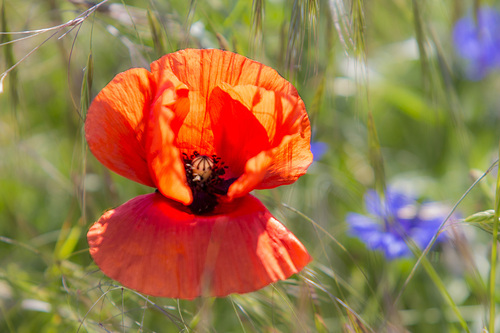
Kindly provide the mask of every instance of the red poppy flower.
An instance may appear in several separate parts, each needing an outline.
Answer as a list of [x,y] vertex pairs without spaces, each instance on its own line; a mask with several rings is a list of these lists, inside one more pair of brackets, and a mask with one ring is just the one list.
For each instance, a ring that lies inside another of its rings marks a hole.
[[131,69],[116,76],[97,96],[89,108],[85,124],[86,137],[91,151],[101,163],[122,176],[157,189],[155,193],[139,196],[118,207],[107,212],[92,226],[88,234],[91,256],[104,273],[128,287],[153,296],[191,299],[200,296],[222,296],[253,291],[298,272],[311,260],[303,245],[249,192],[255,189],[266,189],[292,183],[305,173],[312,160],[310,149],[310,126],[304,104],[294,87],[273,69],[239,55],[226,51],[188,49],[169,54],[151,64],[151,71],[140,68]]

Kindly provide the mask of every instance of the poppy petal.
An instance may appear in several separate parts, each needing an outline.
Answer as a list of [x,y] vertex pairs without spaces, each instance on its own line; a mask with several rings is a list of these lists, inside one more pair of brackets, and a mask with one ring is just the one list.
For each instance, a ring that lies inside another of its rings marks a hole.
[[310,143],[311,131],[309,119],[303,108],[304,112],[294,125],[297,130],[293,133],[284,137],[278,146],[273,149],[271,163],[267,170],[264,178],[256,189],[268,189],[283,185],[287,185],[293,183],[300,177],[306,173],[307,169],[314,159],[310,147]]
[[222,83],[226,83],[231,86],[240,85],[253,85],[261,87],[268,90],[281,92],[285,94],[299,97],[294,86],[278,74],[274,69],[235,53],[214,49],[185,49],[174,53],[168,54],[151,64],[151,71],[156,77],[157,82],[161,82],[172,73],[182,82],[186,84],[191,91],[197,91],[208,100],[211,91]]
[[150,119],[148,123],[148,133],[146,145],[148,150],[147,159],[150,170],[151,176],[160,192],[165,196],[188,205],[192,202],[192,192],[186,184],[186,176],[184,167],[179,150],[175,144],[177,133],[184,120],[189,115],[190,102],[187,89],[184,85],[174,78],[167,82],[162,85],[162,92],[157,98],[151,110]]
[[301,270],[311,259],[305,248],[290,231],[277,221],[258,199],[249,195],[229,203],[219,205],[213,215],[197,216],[189,213],[182,204],[168,199],[157,193],[137,197],[118,207],[105,213],[91,228],[88,234],[90,253],[97,264],[106,275],[120,282],[125,286],[153,296],[190,299],[200,296],[215,296],[220,297],[235,293],[244,293],[254,291],[278,280],[285,279]]
[[196,151],[200,154],[209,156],[214,154],[213,140],[213,134],[211,128],[210,118],[206,110],[205,99],[198,91],[189,91],[189,96],[190,106],[188,115],[184,120],[177,134],[176,144],[182,153],[189,155]]
[[96,96],[88,110],[85,122],[85,128],[86,138],[90,149],[94,155],[100,162],[113,171],[125,177],[148,186],[156,186],[150,176],[143,141],[144,141],[145,121],[149,111],[150,102],[153,96],[151,95],[155,90],[155,85],[150,78],[150,74],[146,69],[135,68],[119,74]]
[[307,167],[312,163],[313,156],[310,150],[310,126],[303,102],[297,97],[249,85],[232,87],[226,84],[222,84],[213,90],[207,108],[211,118],[214,136],[214,143],[217,154],[229,166],[232,176],[240,177],[231,187],[228,194],[229,198],[243,196],[255,188],[271,188],[281,185],[292,183],[306,172]]
[[[216,154],[230,167],[229,171],[231,177],[237,177],[244,173],[246,163],[249,159],[270,148],[269,136],[265,128],[249,107],[230,94],[234,92],[232,88],[224,85],[224,88],[220,87],[215,88],[212,93],[207,106],[207,113],[210,115],[214,137],[214,142]],[[257,87],[249,86],[260,91]]]

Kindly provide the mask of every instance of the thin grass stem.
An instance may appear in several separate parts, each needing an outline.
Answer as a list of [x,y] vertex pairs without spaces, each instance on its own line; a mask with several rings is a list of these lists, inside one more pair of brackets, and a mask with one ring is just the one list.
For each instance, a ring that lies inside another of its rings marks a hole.
[[500,213],[500,172],[497,172],[497,178],[495,196],[495,211],[494,216],[492,238],[491,257],[491,261],[489,283],[490,304],[489,305],[489,332],[495,332],[496,303],[495,291],[496,279],[497,256],[498,240],[498,228]]

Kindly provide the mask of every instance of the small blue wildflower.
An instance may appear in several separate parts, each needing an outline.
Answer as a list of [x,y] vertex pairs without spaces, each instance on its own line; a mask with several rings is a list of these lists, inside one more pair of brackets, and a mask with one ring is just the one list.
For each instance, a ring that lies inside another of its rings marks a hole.
[[311,145],[311,151],[313,155],[313,160],[315,161],[319,161],[327,151],[328,149],[328,144],[324,142],[316,141],[318,142],[312,142]]
[[495,9],[488,7],[483,7],[477,11],[477,22],[472,13],[456,22],[453,32],[453,41],[458,55],[467,61],[466,76],[472,80],[480,80],[493,70],[500,68],[500,13]]
[[[349,213],[346,218],[349,228],[349,233],[364,242],[370,250],[382,250],[387,259],[392,259],[411,256],[412,252],[406,243],[410,238],[420,249],[424,249],[429,243],[438,230],[441,224],[447,215],[445,206],[435,202],[421,203],[397,191],[389,189],[386,193],[384,202],[374,190],[369,190],[364,197],[366,209],[369,215],[364,215],[353,213]],[[436,241],[442,241],[446,235],[441,234]]]

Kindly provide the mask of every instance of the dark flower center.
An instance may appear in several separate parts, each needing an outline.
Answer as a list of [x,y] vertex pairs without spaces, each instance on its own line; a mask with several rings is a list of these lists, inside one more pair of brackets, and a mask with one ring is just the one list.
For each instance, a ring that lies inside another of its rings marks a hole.
[[183,153],[184,166],[188,185],[191,189],[193,197],[193,202],[187,207],[195,214],[203,214],[208,213],[214,210],[218,203],[218,196],[226,195],[229,187],[237,178],[224,179],[223,176],[227,168],[217,155],[208,156],[206,155],[201,155],[195,150],[189,157],[186,153]]

